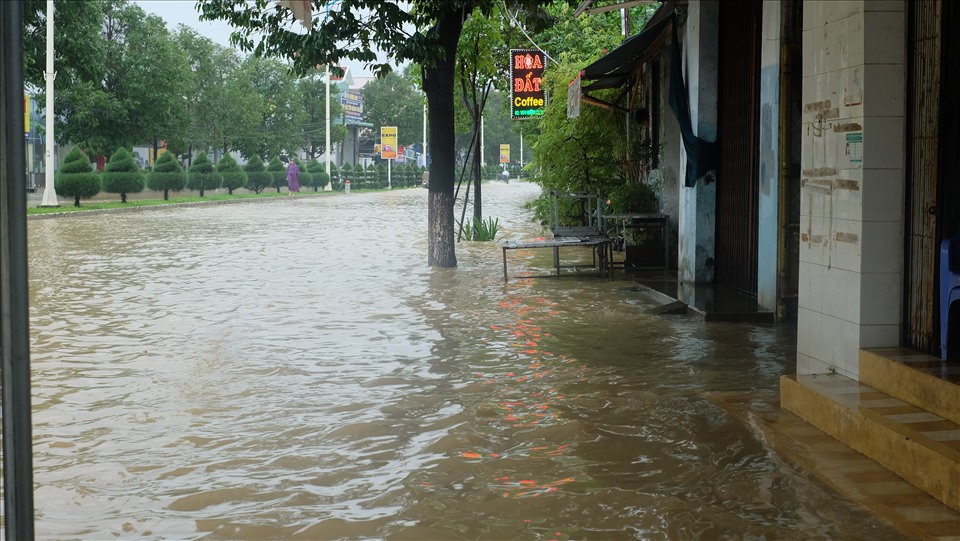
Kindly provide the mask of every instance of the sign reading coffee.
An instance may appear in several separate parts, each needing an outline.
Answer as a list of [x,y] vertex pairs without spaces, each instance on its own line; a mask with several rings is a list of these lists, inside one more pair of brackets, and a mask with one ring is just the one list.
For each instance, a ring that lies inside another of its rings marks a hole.
[[522,49],[512,49],[510,53],[511,99],[511,118],[516,119],[526,119],[543,116],[545,108],[545,93],[542,83],[544,68],[546,61],[544,53],[540,50]]

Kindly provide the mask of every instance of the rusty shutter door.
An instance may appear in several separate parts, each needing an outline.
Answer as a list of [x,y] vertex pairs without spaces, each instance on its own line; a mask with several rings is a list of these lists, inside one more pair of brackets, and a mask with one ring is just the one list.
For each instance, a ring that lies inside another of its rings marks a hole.
[[720,3],[719,86],[718,107],[720,162],[717,174],[716,252],[715,282],[753,294],[757,292],[758,237],[759,95],[759,70],[762,2],[755,0]]
[[939,288],[935,280],[937,241],[936,223],[940,114],[941,47],[942,2],[938,0],[918,0],[909,4],[910,20],[908,83],[909,100],[908,109],[907,233],[906,240],[907,259],[906,272],[906,345],[923,351],[932,352],[940,337],[934,338],[937,319],[934,299]]

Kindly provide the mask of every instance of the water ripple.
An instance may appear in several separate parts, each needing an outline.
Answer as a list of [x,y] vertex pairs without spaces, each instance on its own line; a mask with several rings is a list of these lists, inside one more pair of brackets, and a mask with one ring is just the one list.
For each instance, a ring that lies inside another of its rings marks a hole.
[[[502,279],[500,250],[494,243],[459,244],[457,270],[426,267],[426,190],[413,189],[386,193],[292,198],[266,202],[30,221],[29,239],[38,533],[41,539],[764,539],[892,538],[886,529],[773,458],[749,431],[701,397],[703,389],[775,393],[777,379],[788,367],[792,343],[776,330],[648,316],[643,295],[596,277],[556,280]],[[509,239],[538,234],[522,205],[538,193],[532,184],[484,185],[484,208],[502,222]],[[515,265],[549,265],[547,258],[519,254]]]

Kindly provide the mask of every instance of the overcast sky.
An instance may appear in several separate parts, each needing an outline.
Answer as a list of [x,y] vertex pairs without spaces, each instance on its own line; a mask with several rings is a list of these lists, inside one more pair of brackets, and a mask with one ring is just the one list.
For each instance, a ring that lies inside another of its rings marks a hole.
[[[230,47],[229,38],[232,29],[225,21],[199,21],[199,13],[195,10],[196,0],[133,0],[138,5],[148,13],[159,15],[167,22],[167,26],[172,32],[179,24],[183,24],[194,29],[200,34],[225,47]],[[354,76],[370,76],[371,72],[360,63],[344,60],[343,64],[349,66]]]

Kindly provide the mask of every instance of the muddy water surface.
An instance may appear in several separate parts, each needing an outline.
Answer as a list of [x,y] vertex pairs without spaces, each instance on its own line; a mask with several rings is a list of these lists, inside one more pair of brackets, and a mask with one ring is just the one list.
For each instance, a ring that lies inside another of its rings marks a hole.
[[[681,316],[647,316],[653,301],[622,279],[612,282],[593,277],[503,280],[498,246],[485,243],[459,245],[459,269],[447,270],[426,267],[426,190],[413,189],[30,221],[29,230],[34,381],[37,530],[41,539],[885,539],[896,535],[778,458],[744,426],[710,402],[705,392],[751,392],[762,405],[774,401],[779,375],[793,370],[793,337],[785,327],[700,323]],[[534,185],[513,183],[485,185],[484,209],[501,220],[507,239],[538,234],[521,205],[539,192]],[[511,252],[511,274],[549,264],[546,255]]]

